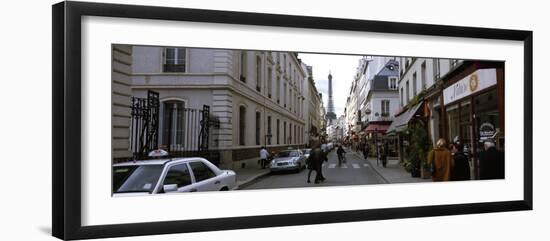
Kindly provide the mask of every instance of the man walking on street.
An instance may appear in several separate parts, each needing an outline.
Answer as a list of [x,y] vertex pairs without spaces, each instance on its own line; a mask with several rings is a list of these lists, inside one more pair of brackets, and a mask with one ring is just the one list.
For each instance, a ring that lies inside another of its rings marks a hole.
[[311,174],[315,169],[316,174],[314,182],[317,184],[325,180],[325,179],[322,174],[322,164],[324,160],[324,154],[320,147],[321,147],[320,142],[317,140],[313,140],[311,145],[312,149],[311,153],[310,154],[308,162],[308,170],[309,168],[307,183],[310,183],[310,178]]
[[260,150],[260,158],[261,168],[264,169],[267,165],[267,161],[269,153],[268,152],[267,150],[263,145]]

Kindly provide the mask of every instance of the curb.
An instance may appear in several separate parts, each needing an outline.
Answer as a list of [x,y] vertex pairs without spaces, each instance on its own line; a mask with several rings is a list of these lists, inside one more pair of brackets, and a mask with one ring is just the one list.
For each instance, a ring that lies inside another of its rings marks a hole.
[[230,190],[239,190],[242,188],[243,188],[254,181],[269,174],[271,172],[269,171],[264,171],[249,178],[243,181],[237,181],[236,186]]
[[[374,171],[386,184],[390,184],[393,182],[391,182],[387,179],[375,168],[370,160],[366,159],[366,160],[369,164],[370,165],[372,170],[374,170]],[[357,157],[362,159],[362,158],[357,152],[353,152],[353,154],[357,156]]]

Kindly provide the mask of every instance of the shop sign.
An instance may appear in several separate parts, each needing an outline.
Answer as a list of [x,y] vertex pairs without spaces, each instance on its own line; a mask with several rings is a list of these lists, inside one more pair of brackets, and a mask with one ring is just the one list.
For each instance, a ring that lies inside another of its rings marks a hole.
[[482,123],[479,129],[479,136],[480,141],[485,141],[485,140],[493,138],[496,132],[494,125],[488,122]]
[[482,90],[492,86],[496,85],[496,69],[481,69],[476,71],[468,76],[458,81],[452,85],[443,90],[444,104],[447,104],[468,96]]

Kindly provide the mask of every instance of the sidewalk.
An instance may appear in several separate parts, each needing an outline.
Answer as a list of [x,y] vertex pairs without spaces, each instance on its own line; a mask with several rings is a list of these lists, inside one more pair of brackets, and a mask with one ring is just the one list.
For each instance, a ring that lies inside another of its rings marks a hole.
[[[408,183],[427,182],[431,182],[431,179],[427,179],[417,178],[411,177],[411,174],[405,171],[405,170],[399,163],[399,159],[388,159],[387,163],[386,168],[383,167],[381,162],[377,166],[377,160],[373,157],[369,157],[368,160],[369,165],[373,168],[378,175],[388,183]],[[359,157],[363,159],[363,155],[357,152],[351,152]]]
[[[241,161],[235,162],[232,169],[236,174],[236,185],[232,190],[237,190],[242,188],[256,180],[270,173],[270,170],[267,168],[262,170],[258,163],[259,157],[247,159]],[[244,162],[244,168],[242,165]]]

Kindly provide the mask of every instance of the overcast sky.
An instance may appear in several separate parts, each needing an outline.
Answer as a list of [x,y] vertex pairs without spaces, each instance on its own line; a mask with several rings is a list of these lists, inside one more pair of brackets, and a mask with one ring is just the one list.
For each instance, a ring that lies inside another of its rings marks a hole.
[[360,60],[362,56],[344,55],[314,54],[305,54],[299,53],[298,56],[305,64],[312,66],[313,70],[313,75],[318,91],[322,93],[325,108],[328,108],[328,78],[329,70],[332,74],[333,86],[333,95],[335,110],[338,117],[343,114],[350,87]]

